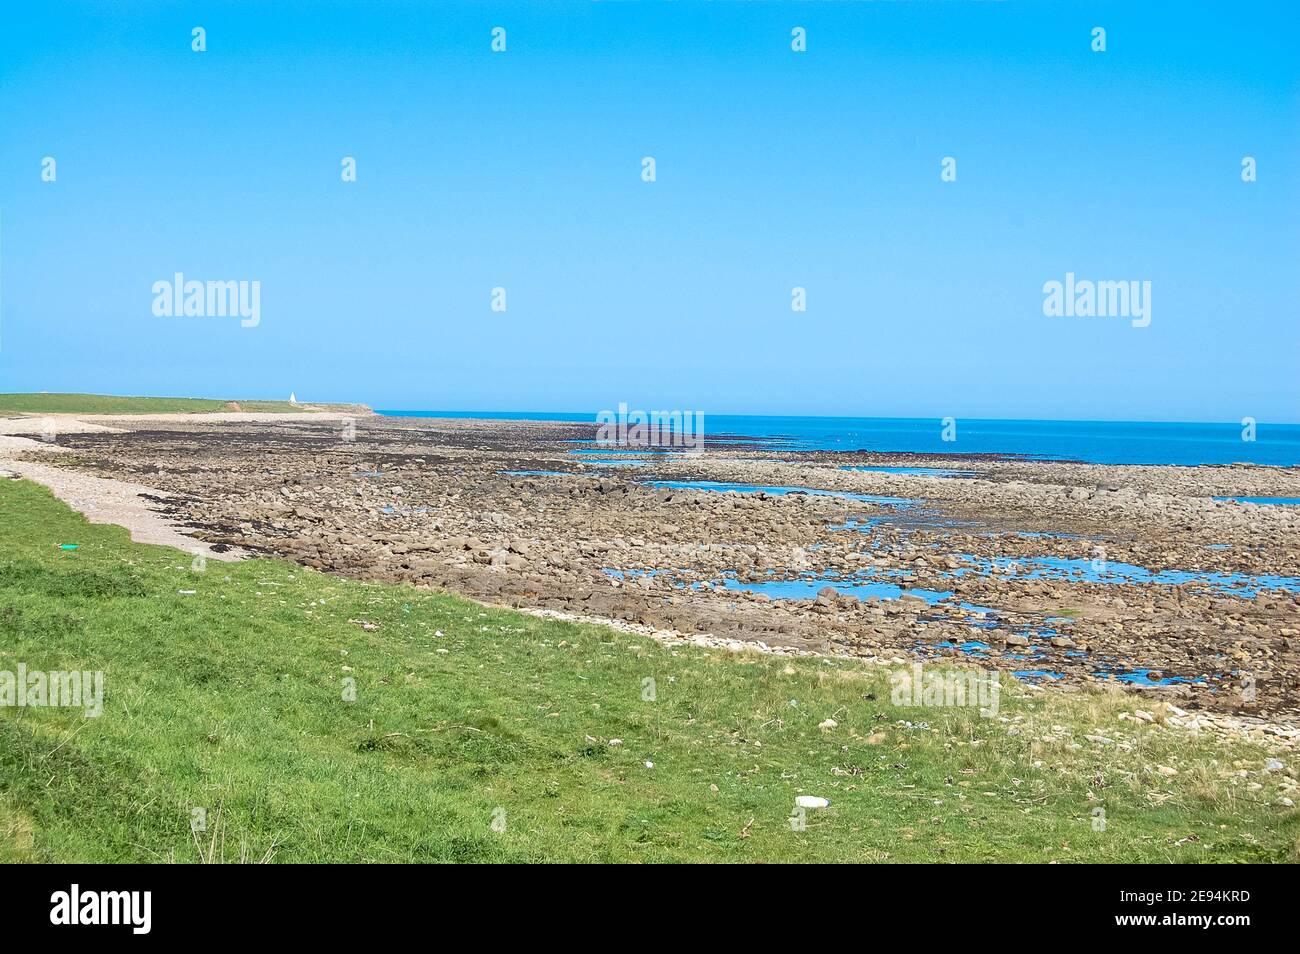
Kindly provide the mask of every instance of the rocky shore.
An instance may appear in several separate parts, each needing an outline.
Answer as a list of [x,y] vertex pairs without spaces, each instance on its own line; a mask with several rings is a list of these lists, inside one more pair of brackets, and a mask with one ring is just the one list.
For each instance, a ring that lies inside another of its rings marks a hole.
[[[42,434],[45,440],[11,438],[0,454],[154,489],[151,506],[214,548],[276,554],[328,572],[450,589],[483,601],[618,623],[653,633],[762,645],[781,651],[844,653],[886,661],[945,660],[1005,670],[1032,685],[1068,687],[1111,680],[1191,709],[1244,719],[1300,720],[1300,507],[1239,503],[1217,497],[1300,497],[1300,470],[1252,466],[1200,467],[1111,466],[1029,460],[791,451],[736,439],[711,442],[705,454],[607,453],[592,445],[595,424],[315,416],[177,416],[63,422],[39,432],[28,422],[0,421],[0,433]],[[845,468],[863,467],[941,468],[962,477]],[[654,485],[662,483],[739,484],[742,491]]]

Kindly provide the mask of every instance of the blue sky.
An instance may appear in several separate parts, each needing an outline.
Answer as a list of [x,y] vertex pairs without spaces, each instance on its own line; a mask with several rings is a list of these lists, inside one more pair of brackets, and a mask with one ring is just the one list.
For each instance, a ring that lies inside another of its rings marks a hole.
[[[1300,8],[1293,3],[663,4],[129,4],[5,3],[0,14],[0,238],[3,260],[0,389],[354,400],[390,408],[599,410],[619,405],[729,413],[1181,420],[1300,421],[1300,81]],[[1069,272],[1088,279],[1152,281],[1152,324],[1138,330],[1126,320],[1044,317],[1042,285]],[[152,285],[178,271],[195,280],[260,280],[262,321],[154,316]],[[807,28],[808,52],[790,51],[791,27]],[[341,157],[356,157],[358,182],[340,181]],[[808,311],[791,312],[791,287],[807,288]],[[940,182],[942,157],[957,158],[957,182]],[[507,52],[490,51],[492,27],[507,28]],[[1258,182],[1240,181],[1245,155],[1257,158]],[[190,51],[193,26],[207,29],[207,52]],[[1107,52],[1091,51],[1092,27],[1107,28]],[[641,157],[656,158],[657,182],[641,181]],[[42,157],[57,159],[57,181],[41,181]],[[506,288],[508,311],[488,307],[495,286]]]

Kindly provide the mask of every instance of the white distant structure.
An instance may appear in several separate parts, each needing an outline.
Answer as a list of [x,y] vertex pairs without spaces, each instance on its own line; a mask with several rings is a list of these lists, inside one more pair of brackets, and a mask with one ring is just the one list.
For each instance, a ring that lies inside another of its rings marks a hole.
[[292,391],[289,398],[289,403],[296,405],[298,402],[295,395]]

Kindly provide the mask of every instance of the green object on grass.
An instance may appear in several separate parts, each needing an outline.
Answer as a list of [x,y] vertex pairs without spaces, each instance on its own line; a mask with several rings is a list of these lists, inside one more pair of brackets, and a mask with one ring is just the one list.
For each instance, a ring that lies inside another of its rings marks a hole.
[[65,551],[70,550],[77,550],[80,546],[77,544],[61,544],[60,549]]
[[[921,708],[894,704],[890,671],[872,661],[725,652],[471,603],[448,592],[335,577],[278,560],[233,561],[204,576],[204,600],[170,600],[187,578],[187,553],[135,542],[118,526],[90,524],[36,483],[0,480],[0,671],[105,671],[107,692],[99,719],[80,707],[0,708],[0,864],[178,861],[755,861],[1193,861],[1296,862],[1300,813],[1278,803],[1286,773],[1265,771],[1268,745],[1121,721],[1140,701],[1133,693],[1028,691],[1002,673],[998,719],[967,706]],[[1249,797],[1215,781],[1235,759],[1252,766],[1262,788]],[[94,544],[72,565],[48,553],[49,539],[68,530]],[[1100,731],[1134,738],[1130,752],[1070,745]],[[201,846],[177,806],[210,805]],[[1147,798],[1146,768],[1178,767],[1157,784],[1168,799]],[[826,797],[831,807],[790,817],[798,794]],[[1097,788],[1104,783],[1106,831],[1091,830]],[[638,690],[652,673],[659,693],[652,713]],[[345,702],[343,677],[356,677],[356,701]],[[497,807],[505,807],[507,830],[490,828]]]

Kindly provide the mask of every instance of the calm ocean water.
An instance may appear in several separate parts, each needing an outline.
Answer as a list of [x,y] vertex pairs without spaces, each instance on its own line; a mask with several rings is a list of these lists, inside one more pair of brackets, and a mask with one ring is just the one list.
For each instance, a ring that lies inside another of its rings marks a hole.
[[[1243,441],[1240,423],[1170,423],[1003,420],[957,420],[955,441],[942,441],[942,424],[937,418],[915,419],[720,415],[704,415],[707,442],[740,436],[755,439],[763,446],[796,450],[908,452],[950,455],[972,454],[1021,455],[1034,458],[1112,464],[1158,464],[1195,465],[1243,462],[1283,466],[1300,466],[1300,424],[1257,424],[1255,441]],[[387,416],[533,420],[596,423],[595,413],[380,410]]]

